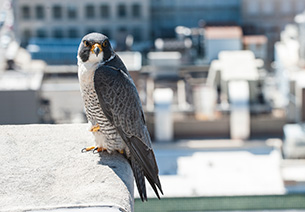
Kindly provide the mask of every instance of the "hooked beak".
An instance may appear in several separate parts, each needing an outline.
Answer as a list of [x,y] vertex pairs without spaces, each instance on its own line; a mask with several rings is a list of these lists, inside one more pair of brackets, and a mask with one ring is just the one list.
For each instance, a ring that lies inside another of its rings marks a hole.
[[93,45],[91,49],[91,52],[95,54],[97,58],[98,54],[102,51],[101,45],[97,43]]

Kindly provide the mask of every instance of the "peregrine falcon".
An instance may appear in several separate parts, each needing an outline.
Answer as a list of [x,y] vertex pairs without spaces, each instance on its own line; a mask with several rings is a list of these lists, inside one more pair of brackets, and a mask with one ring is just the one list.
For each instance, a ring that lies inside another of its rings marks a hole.
[[99,152],[105,150],[110,153],[117,151],[125,155],[131,165],[138,190],[142,201],[147,200],[145,181],[144,175],[160,200],[158,189],[163,194],[158,174],[158,168],[153,150],[151,144],[150,136],[146,126],[145,119],[140,99],[135,85],[130,75],[122,61],[112,48],[108,38],[104,35],[99,33],[90,33],[83,37],[79,46],[77,58],[78,60],[78,74],[81,92],[85,107],[86,116],[91,126],[90,130],[94,135],[97,146],[86,148],[82,151],[89,151],[91,150]]

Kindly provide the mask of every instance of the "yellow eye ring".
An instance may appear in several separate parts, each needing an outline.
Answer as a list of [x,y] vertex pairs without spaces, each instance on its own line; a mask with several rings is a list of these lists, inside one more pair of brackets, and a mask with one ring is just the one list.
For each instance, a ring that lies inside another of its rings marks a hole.
[[107,41],[103,42],[102,46],[105,48],[107,46],[107,42],[105,42]]
[[88,47],[89,46],[89,42],[86,40],[83,41],[84,46]]

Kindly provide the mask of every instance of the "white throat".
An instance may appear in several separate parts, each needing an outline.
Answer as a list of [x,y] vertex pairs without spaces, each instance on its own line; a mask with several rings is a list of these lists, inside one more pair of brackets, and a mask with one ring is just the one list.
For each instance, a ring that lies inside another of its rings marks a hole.
[[98,55],[98,57],[95,55],[91,53],[90,54],[88,61],[84,62],[83,62],[79,56],[77,56],[78,62],[78,76],[81,88],[84,86],[86,87],[91,84],[92,85],[93,85],[93,81],[94,73],[97,68],[101,62],[103,57],[99,58],[101,54]]
[[78,62],[78,75],[81,87],[85,85],[93,85],[94,72],[98,67],[111,60],[115,57],[115,54],[112,54],[110,58],[108,60],[104,61],[103,60],[104,53],[102,52],[97,56],[94,54],[90,52],[89,59],[85,62],[83,62],[79,56],[77,56]]

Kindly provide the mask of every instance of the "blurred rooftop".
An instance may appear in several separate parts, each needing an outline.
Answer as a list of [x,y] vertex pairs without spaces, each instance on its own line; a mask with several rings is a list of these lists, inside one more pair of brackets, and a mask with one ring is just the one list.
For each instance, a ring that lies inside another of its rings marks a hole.
[[26,72],[8,71],[7,71],[0,76],[0,90],[36,90],[40,89],[41,84],[43,76],[43,72],[34,72],[30,73]]
[[250,44],[263,44],[267,43],[268,40],[266,36],[264,35],[247,35],[249,36],[244,36],[243,38],[243,42],[245,45]]
[[207,39],[215,39],[232,38],[241,38],[243,34],[242,31],[241,27],[237,26],[221,26],[223,27],[215,26],[210,26],[205,28],[205,35]]

